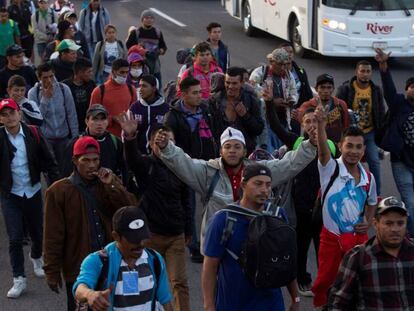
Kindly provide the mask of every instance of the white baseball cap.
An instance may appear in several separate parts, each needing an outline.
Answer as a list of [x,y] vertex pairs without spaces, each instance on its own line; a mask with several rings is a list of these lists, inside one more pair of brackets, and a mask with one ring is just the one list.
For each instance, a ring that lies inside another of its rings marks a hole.
[[222,147],[227,141],[233,140],[237,140],[241,142],[245,145],[245,139],[243,133],[240,131],[231,127],[228,127],[222,134],[220,138],[220,142]]

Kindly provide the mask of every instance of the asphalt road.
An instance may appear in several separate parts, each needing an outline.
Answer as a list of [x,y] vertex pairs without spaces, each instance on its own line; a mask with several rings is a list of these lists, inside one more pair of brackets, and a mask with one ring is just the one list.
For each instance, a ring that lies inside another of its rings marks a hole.
[[[248,38],[242,33],[241,22],[229,16],[220,6],[220,1],[200,0],[125,0],[117,1],[103,0],[104,5],[108,8],[111,16],[112,23],[118,27],[119,39],[125,39],[129,26],[138,24],[140,13],[145,8],[155,8],[187,26],[181,27],[161,17],[156,17],[156,25],[163,31],[168,47],[168,52],[162,59],[162,70],[164,82],[175,78],[179,68],[175,61],[175,53],[178,48],[189,47],[206,38],[205,26],[212,21],[217,21],[223,25],[223,40],[230,48],[232,65],[239,65],[249,68],[253,68],[265,61],[265,55],[275,48],[281,41],[274,37],[264,34],[255,38]],[[58,295],[48,290],[44,280],[36,279],[32,271],[31,263],[26,259],[28,286],[27,293],[17,300],[6,299],[6,294],[11,285],[12,279],[8,256],[8,244],[2,217],[0,223],[0,310],[11,311],[32,310],[30,311],[65,310],[66,305],[64,292]],[[312,59],[300,59],[296,61],[307,70],[311,84],[315,84],[316,76],[322,73],[329,73],[334,76],[338,84],[352,76],[354,65],[357,60],[340,58],[324,58],[318,56]],[[190,286],[192,311],[202,311],[202,304],[200,286],[200,277],[201,265],[193,264],[187,260]],[[399,59],[391,63],[397,87],[402,91],[405,79],[411,75],[414,66],[413,59]],[[397,194],[388,159],[382,161],[383,195]],[[312,310],[311,298],[302,298],[301,310]],[[309,270],[315,275],[316,270],[315,257],[313,252],[310,256]],[[25,255],[29,254],[30,248],[25,246]],[[378,74],[374,74],[374,80],[379,82]],[[285,298],[285,304],[289,306],[289,298]],[[74,1],[78,6],[80,1]]]

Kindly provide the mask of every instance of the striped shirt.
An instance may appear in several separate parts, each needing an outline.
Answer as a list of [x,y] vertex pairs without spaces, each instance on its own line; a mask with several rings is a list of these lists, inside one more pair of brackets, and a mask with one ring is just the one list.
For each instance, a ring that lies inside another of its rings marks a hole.
[[[142,255],[135,263],[133,268],[128,267],[127,263],[122,259],[115,289],[113,309],[115,311],[150,311],[151,307],[154,287],[155,284],[151,268],[148,262],[148,255],[145,249]],[[135,275],[138,274],[138,294],[124,294],[124,283],[123,276],[127,274]]]

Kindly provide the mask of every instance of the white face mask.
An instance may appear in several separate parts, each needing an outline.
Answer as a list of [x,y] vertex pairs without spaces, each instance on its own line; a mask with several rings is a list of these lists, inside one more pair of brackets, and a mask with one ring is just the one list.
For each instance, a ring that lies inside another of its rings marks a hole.
[[123,85],[121,84],[126,84],[127,78],[122,76],[117,76],[112,79],[118,84]]
[[142,75],[143,71],[143,69],[141,68],[137,69],[135,68],[131,68],[130,71],[131,76],[135,78],[136,78]]

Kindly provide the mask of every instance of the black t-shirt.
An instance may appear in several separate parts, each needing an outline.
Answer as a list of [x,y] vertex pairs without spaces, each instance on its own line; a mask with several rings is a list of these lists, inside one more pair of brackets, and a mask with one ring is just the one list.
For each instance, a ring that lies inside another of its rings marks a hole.
[[71,91],[74,101],[76,109],[78,120],[79,128],[79,132],[84,132],[86,128],[85,120],[88,107],[89,107],[91,95],[93,90],[96,86],[95,82],[91,80],[87,83],[79,86],[74,83],[72,79],[67,79],[62,82],[68,85]]
[[38,80],[35,72],[33,68],[29,66],[24,66],[16,70],[12,70],[6,67],[0,71],[0,99],[6,98],[8,97],[7,92],[7,88],[9,79],[14,75],[19,75],[23,77],[26,81],[27,86],[26,87],[26,94],[29,89],[33,87]]

